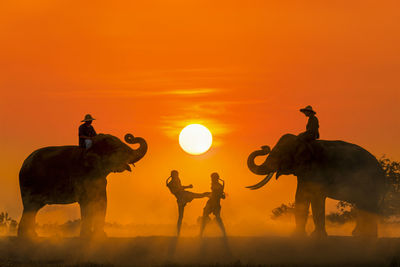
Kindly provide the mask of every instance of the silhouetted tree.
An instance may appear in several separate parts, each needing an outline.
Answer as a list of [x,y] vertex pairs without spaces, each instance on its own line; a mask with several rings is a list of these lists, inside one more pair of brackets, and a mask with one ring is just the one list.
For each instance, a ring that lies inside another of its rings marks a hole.
[[326,217],[326,220],[331,222],[334,223],[343,224],[347,222],[352,221],[354,220],[356,216],[355,211],[356,213],[355,208],[353,204],[343,201],[339,201],[336,206],[336,207],[338,211],[329,213]]
[[9,213],[7,212],[1,212],[0,215],[0,229],[1,233],[6,234],[13,233],[14,227],[16,230],[16,226],[14,226],[19,224],[7,214]]
[[382,211],[382,215],[386,218],[393,216],[400,215],[400,162],[391,160],[383,156],[379,161],[385,173],[386,177],[386,188],[387,192],[386,192],[383,204]]
[[290,214],[294,214],[294,210],[295,204],[293,203],[288,203],[287,205],[285,204],[280,204],[282,205],[278,207],[273,209],[272,212],[271,218],[275,220],[282,216]]

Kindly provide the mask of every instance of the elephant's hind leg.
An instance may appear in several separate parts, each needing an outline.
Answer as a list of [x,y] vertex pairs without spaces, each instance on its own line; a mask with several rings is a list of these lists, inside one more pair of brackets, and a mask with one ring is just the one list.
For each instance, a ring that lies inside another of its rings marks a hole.
[[38,203],[24,202],[24,207],[22,216],[19,224],[18,231],[18,236],[21,237],[33,238],[38,236],[37,235],[35,229],[35,221],[37,212],[46,204]]
[[357,209],[356,212],[356,226],[352,233],[353,237],[359,237],[376,238],[378,234],[378,215],[374,213],[366,211],[361,209]]
[[305,229],[307,221],[309,210],[311,200],[311,196],[307,189],[307,185],[300,182],[299,181],[297,188],[295,199],[295,213],[296,229],[294,233],[294,237],[295,236],[301,237],[306,235],[306,233]]

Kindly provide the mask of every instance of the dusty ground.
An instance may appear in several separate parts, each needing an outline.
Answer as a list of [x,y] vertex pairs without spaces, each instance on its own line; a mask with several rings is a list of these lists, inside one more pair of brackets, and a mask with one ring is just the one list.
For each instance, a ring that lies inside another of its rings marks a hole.
[[60,239],[42,238],[34,242],[27,243],[12,237],[0,238],[0,266],[188,266],[262,266],[318,266],[322,265],[335,266],[349,265],[354,266],[400,266],[400,238],[382,238],[373,242],[358,240],[348,237],[330,237],[324,241],[302,240],[295,240],[285,237],[229,237],[227,245],[220,237],[202,239],[191,237],[184,237],[178,240],[172,237],[157,236],[153,237],[111,238],[101,241],[83,241],[78,238],[68,238]]

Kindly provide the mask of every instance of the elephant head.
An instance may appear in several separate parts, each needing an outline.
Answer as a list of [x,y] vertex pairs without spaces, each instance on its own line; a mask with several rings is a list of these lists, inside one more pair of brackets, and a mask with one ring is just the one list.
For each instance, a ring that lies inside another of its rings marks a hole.
[[125,134],[125,141],[129,144],[139,144],[138,148],[134,149],[129,146],[116,137],[108,134],[98,134],[93,140],[93,144],[86,153],[86,165],[96,171],[105,173],[116,172],[131,171],[130,164],[133,165],[144,157],[148,148],[146,141],[140,137],[135,137],[131,134]]
[[[247,162],[248,168],[254,173],[258,175],[267,175],[264,179],[255,185],[246,187],[253,190],[258,189],[265,185],[270,180],[274,173],[276,173],[276,180],[281,175],[297,174],[303,170],[305,165],[311,159],[311,154],[306,144],[296,136],[291,134],[287,134],[282,136],[276,145],[271,150],[269,146],[265,146],[261,147],[261,150],[256,150],[249,155]],[[258,165],[254,161],[257,156],[268,156],[262,164]]]

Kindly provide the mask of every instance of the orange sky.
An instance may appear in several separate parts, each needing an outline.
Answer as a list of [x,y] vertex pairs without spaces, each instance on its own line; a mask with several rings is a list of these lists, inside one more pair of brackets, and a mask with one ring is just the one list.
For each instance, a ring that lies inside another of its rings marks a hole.
[[[262,144],[274,145],[281,135],[288,132],[297,133],[305,128],[306,119],[297,109],[310,104],[318,111],[322,139],[341,139],[361,145],[377,156],[385,155],[400,161],[399,121],[400,25],[398,18],[399,1],[306,1],[215,1],[199,0],[125,1],[97,1],[90,3],[79,1],[2,1],[0,21],[0,147],[0,172],[2,183],[0,190],[0,210],[8,210],[15,219],[20,217],[22,207],[18,186],[18,172],[23,160],[36,148],[51,145],[76,144],[78,123],[87,112],[97,118],[94,125],[98,132],[110,133],[120,137],[129,132],[147,139],[149,152],[132,173],[109,175],[108,191],[109,201],[107,221],[146,223],[162,222],[173,223],[176,218],[175,200],[164,185],[171,169],[179,169],[184,184],[194,183],[194,191],[207,191],[209,187],[209,173],[218,171],[227,184],[226,189],[229,196],[223,203],[223,215],[227,222],[264,221],[269,219],[271,209],[283,202],[294,201],[295,177],[282,177],[256,192],[243,188],[261,179],[247,171],[246,162],[248,154]],[[189,156],[178,147],[178,134],[183,125],[201,122],[214,133],[215,145],[203,156]],[[61,221],[78,215],[76,207],[60,209],[45,208],[39,215],[39,221]],[[192,224],[201,213],[204,201],[200,200],[188,206],[185,220]]]

